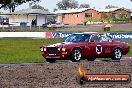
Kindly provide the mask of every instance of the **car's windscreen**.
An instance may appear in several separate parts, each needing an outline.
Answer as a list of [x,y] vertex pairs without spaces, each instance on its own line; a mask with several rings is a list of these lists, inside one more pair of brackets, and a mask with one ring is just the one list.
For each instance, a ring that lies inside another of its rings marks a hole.
[[65,41],[66,42],[84,42],[88,40],[89,40],[90,36],[91,35],[85,34],[72,34],[72,35],[68,37]]

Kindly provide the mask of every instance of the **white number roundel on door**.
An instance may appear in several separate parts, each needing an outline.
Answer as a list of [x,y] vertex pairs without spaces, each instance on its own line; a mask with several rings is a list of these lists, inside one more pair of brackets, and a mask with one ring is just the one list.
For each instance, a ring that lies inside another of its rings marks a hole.
[[101,45],[97,45],[96,48],[96,52],[97,54],[101,54],[102,52],[102,46]]

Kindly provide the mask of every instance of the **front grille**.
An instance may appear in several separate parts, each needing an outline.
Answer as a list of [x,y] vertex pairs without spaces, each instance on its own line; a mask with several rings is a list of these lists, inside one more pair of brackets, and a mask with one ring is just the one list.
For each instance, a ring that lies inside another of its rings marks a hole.
[[57,54],[57,48],[55,47],[47,47],[47,50],[48,54]]

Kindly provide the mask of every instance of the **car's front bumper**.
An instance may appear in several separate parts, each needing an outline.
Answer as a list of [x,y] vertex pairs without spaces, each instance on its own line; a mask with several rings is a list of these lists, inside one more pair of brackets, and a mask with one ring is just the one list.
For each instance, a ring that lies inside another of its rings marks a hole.
[[50,54],[43,52],[41,52],[41,53],[43,57],[48,59],[52,59],[52,58],[60,60],[63,59],[67,58],[68,56],[67,52],[63,52],[56,54]]
[[60,59],[62,57],[58,56],[46,56],[45,58],[49,59],[47,58],[51,59],[50,58]]

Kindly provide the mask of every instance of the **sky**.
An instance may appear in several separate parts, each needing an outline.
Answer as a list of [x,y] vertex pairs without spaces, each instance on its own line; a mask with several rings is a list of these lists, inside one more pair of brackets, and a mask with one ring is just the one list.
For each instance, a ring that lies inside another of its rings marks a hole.
[[[94,8],[92,7],[99,8],[105,8],[105,6],[110,5],[108,4],[120,7],[123,7],[128,9],[132,9],[132,2],[129,1],[131,0],[75,0],[79,2],[79,4],[85,4],[85,3],[90,5],[90,7]],[[56,3],[61,0],[41,0],[41,2],[37,3],[40,5],[48,9],[49,9],[50,12],[52,12],[55,7],[56,9]],[[22,5],[17,7],[16,10],[24,9],[29,8],[29,4],[27,3],[28,4],[24,4]]]

